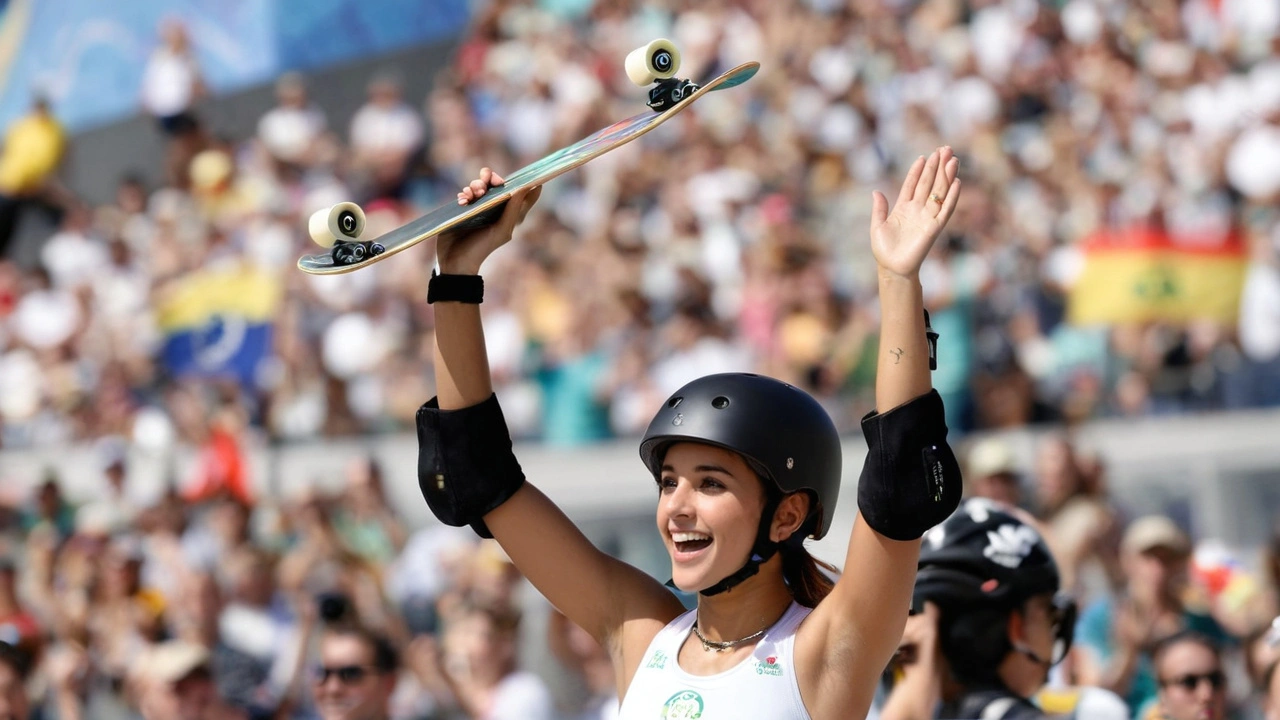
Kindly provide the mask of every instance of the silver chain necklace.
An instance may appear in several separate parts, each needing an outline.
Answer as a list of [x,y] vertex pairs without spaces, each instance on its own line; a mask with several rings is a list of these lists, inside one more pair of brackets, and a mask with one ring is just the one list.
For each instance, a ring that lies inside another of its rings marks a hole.
[[715,641],[711,641],[702,635],[698,628],[696,619],[692,627],[694,633],[701,642],[705,652],[714,652],[719,653],[726,652],[738,646],[748,642],[763,635],[768,628],[763,628],[755,633],[746,637],[736,640],[719,642]]

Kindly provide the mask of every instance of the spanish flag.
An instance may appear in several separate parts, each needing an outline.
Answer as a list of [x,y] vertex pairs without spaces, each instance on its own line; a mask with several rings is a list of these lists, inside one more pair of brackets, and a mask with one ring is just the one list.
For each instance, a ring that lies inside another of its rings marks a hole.
[[1204,241],[1174,241],[1162,231],[1150,228],[1101,231],[1082,241],[1084,267],[1069,293],[1068,317],[1071,323],[1078,325],[1159,321],[1179,324],[1195,320],[1211,320],[1227,324],[1235,323],[1248,260],[1246,248],[1238,234]]
[[161,355],[164,366],[174,375],[235,378],[248,387],[256,384],[260,363],[270,355],[272,344],[272,323],[280,303],[282,291],[277,278],[244,264],[196,271],[178,279],[163,292],[157,304],[158,324],[165,337]]

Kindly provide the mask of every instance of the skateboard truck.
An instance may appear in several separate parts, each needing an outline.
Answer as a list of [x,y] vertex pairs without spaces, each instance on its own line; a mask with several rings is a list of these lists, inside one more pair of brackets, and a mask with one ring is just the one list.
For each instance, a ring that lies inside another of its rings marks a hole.
[[366,217],[364,212],[356,203],[344,202],[325,209],[319,210],[312,214],[308,223],[308,231],[312,239],[321,246],[331,249],[330,255],[335,266],[345,266],[357,264],[371,257],[381,255],[387,249],[379,242],[362,241],[358,239],[365,229]]
[[689,80],[673,78],[658,79],[655,85],[650,90],[647,105],[656,112],[662,112],[672,107],[691,95],[699,89],[699,85]]
[[698,90],[700,86],[690,81],[674,77],[680,66],[680,52],[672,41],[665,39],[657,39],[630,52],[624,62],[624,69],[629,80],[640,88],[653,84],[649,91],[648,107],[659,113],[670,109]]
[[385,252],[385,248],[381,243],[371,242],[337,240],[332,248],[331,255],[336,265],[341,266],[356,264]]

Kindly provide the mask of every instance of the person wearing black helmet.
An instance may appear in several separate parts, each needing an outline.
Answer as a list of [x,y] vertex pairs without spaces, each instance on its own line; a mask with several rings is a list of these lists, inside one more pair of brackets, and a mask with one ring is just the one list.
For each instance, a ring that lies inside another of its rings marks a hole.
[[[803,547],[805,537],[821,539],[830,528],[842,477],[840,438],[820,403],[799,389],[771,378],[745,373],[711,375],[678,388],[657,410],[640,446],[640,456],[655,485],[657,529],[671,556],[673,585],[698,595],[697,608],[688,611],[662,583],[596,549],[561,512],[523,477],[491,385],[478,306],[482,299],[481,262],[505,242],[539,193],[516,188],[496,225],[441,235],[428,301],[435,304],[437,396],[418,411],[419,479],[424,498],[438,519],[497,539],[519,569],[556,608],[608,649],[617,675],[621,719],[682,718],[844,719],[866,715],[882,668],[896,650],[908,610],[921,536],[955,509],[962,492],[958,465],[948,444],[942,401],[930,384],[932,349],[917,272],[958,201],[960,185],[950,147],[914,162],[892,210],[882,194],[874,193],[870,245],[878,263],[882,324],[874,411],[862,419],[869,450],[858,488],[858,512],[845,563],[857,571],[833,581]],[[458,197],[463,205],[505,182],[487,168]]]
[[897,679],[880,713],[880,720],[1018,720],[1065,716],[1091,720],[1128,720],[1128,708],[1117,695],[1095,688],[1054,695],[1068,701],[1058,708],[1042,707],[1034,701],[1047,682],[1050,669],[1064,658],[1071,647],[1076,616],[1075,602],[1060,592],[1060,574],[1055,560],[1032,519],[1021,510],[984,498],[975,497],[964,500],[955,514],[925,534],[913,596],[913,617],[908,620],[900,650],[889,672]]

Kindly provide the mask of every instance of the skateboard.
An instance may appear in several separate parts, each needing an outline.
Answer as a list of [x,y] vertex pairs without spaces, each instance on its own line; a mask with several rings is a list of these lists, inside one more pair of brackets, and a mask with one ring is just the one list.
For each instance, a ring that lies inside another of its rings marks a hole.
[[701,85],[675,77],[680,61],[679,51],[670,40],[660,39],[634,50],[625,58],[624,69],[631,82],[641,87],[650,86],[647,104],[650,110],[618,122],[507,175],[505,184],[491,189],[481,198],[467,205],[449,203],[379,237],[368,239],[361,237],[365,226],[365,213],[356,203],[346,202],[315,212],[308,220],[308,232],[313,241],[329,251],[300,258],[297,266],[306,273],[320,275],[348,273],[374,264],[427,239],[453,229],[475,229],[491,224],[498,219],[506,202],[517,189],[541,185],[601,155],[632,141],[662,124],[706,94],[743,84],[757,73],[760,63],[750,62],[738,66]]

